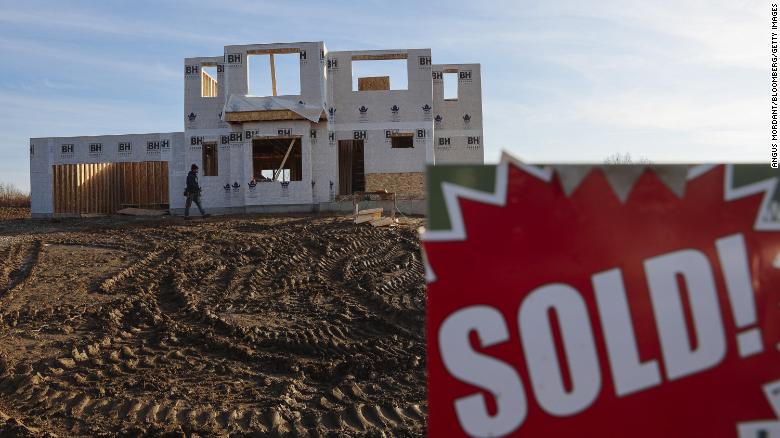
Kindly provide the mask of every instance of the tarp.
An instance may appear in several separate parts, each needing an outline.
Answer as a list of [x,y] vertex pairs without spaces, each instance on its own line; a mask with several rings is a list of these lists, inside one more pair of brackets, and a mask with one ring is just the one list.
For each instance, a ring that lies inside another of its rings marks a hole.
[[315,105],[309,105],[302,101],[297,101],[271,96],[257,97],[259,96],[244,96],[231,94],[226,102],[222,116],[224,122],[226,112],[243,112],[256,111],[279,110],[289,110],[313,122],[318,122],[323,111],[322,107]]

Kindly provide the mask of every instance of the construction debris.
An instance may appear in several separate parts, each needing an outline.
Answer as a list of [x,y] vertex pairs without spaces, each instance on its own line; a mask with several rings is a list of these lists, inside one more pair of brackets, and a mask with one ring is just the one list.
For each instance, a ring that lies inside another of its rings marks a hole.
[[381,219],[381,217],[383,212],[383,208],[374,208],[372,209],[360,210],[355,216],[355,221],[354,219],[355,224],[361,224],[359,223],[369,222]]
[[390,226],[395,225],[396,222],[394,218],[388,217],[377,219],[369,223],[374,227]]

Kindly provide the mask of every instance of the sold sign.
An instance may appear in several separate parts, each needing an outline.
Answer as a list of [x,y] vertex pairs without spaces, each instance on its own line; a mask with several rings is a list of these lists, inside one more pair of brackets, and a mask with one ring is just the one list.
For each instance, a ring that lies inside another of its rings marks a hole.
[[755,167],[724,166],[604,167],[563,166],[544,169],[509,162],[495,167],[440,167],[429,169],[429,229],[424,235],[429,284],[428,313],[429,433],[433,436],[504,436],[761,437],[780,436],[780,224],[776,221],[775,180]]

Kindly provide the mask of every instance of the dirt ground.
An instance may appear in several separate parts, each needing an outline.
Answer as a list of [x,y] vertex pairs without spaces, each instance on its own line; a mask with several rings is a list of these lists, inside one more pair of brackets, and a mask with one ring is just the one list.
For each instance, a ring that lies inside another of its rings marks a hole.
[[344,217],[275,217],[243,216],[189,221],[168,217],[152,219],[116,218],[71,219],[52,222],[17,219],[0,221],[0,437],[11,436],[410,436],[424,435],[427,412],[425,373],[425,286],[416,230],[423,220],[406,218],[400,227],[382,228],[354,224]]

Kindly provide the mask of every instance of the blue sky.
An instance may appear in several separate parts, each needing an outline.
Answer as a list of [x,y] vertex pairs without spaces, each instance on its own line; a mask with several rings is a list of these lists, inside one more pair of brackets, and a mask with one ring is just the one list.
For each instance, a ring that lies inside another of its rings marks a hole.
[[658,162],[767,161],[769,116],[769,2],[747,0],[711,1],[654,0],[505,1],[485,2],[453,0],[445,2],[397,1],[330,2],[204,1],[0,1],[0,137],[0,179],[28,189],[28,138],[35,137],[182,131],[183,57],[221,55],[224,45],[292,41],[324,41],[330,50],[431,47],[435,63],[477,62],[482,63],[484,132],[487,161],[496,161],[503,149],[529,162],[600,162],[616,151]]

